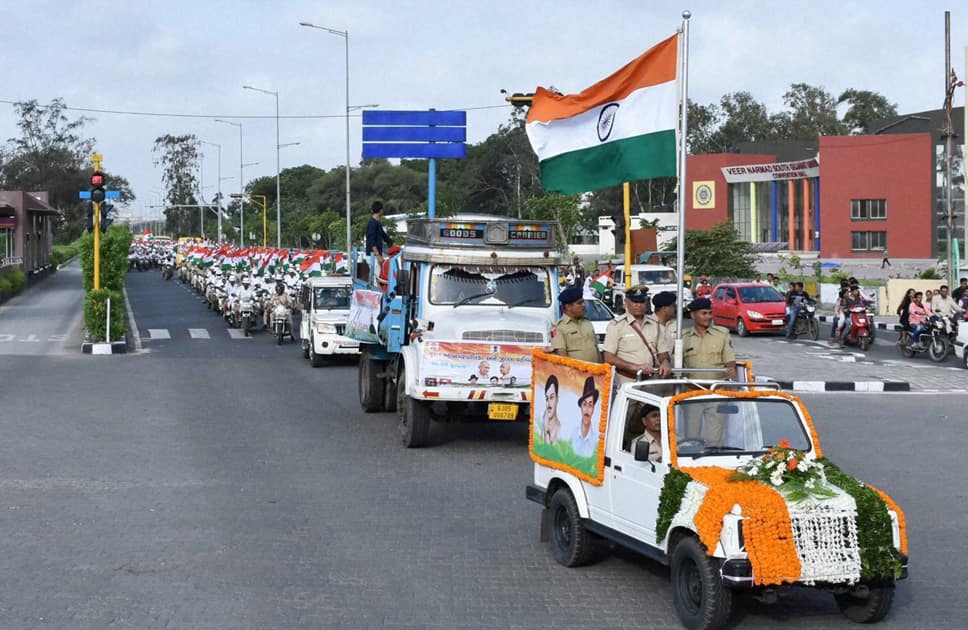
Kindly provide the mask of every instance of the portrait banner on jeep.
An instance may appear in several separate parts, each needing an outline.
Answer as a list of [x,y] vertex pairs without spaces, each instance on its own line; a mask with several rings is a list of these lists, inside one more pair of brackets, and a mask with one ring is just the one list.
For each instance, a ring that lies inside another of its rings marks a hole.
[[532,461],[567,472],[595,485],[601,485],[604,478],[604,443],[613,372],[611,365],[590,363],[543,352],[536,349],[533,354],[532,398],[529,440],[529,450]]

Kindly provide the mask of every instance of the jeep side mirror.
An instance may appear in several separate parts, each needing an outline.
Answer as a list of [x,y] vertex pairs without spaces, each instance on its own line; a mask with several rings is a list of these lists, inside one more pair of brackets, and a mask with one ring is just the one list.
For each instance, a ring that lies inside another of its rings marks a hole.
[[650,449],[650,443],[645,440],[640,440],[635,444],[634,460],[638,462],[647,462],[650,464],[652,472],[655,472],[655,464],[649,459]]

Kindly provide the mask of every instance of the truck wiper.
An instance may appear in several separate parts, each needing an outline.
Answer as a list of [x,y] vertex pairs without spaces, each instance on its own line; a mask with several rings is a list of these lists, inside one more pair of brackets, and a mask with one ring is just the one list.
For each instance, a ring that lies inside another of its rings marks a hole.
[[465,304],[471,300],[482,297],[490,296],[494,294],[494,292],[485,292],[469,296],[455,303],[453,306],[455,308],[461,305]]
[[536,302],[540,302],[544,305],[544,298],[529,298],[509,305],[508,304],[507,308],[513,308],[518,306],[522,306],[526,304]]
[[745,448],[726,446],[707,446],[701,451],[694,454],[689,454],[699,458],[701,456],[717,454],[727,452],[746,452]]

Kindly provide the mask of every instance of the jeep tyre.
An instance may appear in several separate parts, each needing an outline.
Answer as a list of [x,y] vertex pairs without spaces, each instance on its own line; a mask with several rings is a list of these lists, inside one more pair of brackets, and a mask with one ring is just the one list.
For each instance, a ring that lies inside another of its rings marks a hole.
[[593,548],[593,539],[581,522],[579,511],[574,498],[568,489],[563,488],[556,491],[552,497],[549,505],[550,515],[550,532],[549,543],[552,555],[557,562],[567,567],[575,567],[587,564],[592,560]]
[[371,358],[365,351],[360,358],[358,382],[360,403],[363,410],[368,413],[382,411],[383,393],[383,383],[378,375],[382,371],[383,363]]
[[867,598],[857,598],[848,593],[834,595],[835,599],[842,614],[851,621],[858,623],[873,623],[879,621],[885,617],[889,611],[892,604],[895,586],[892,582],[891,584],[869,587],[870,593]]
[[406,394],[406,367],[401,367],[397,380],[396,389],[400,436],[404,446],[408,448],[417,448],[425,446],[428,442],[430,423],[430,408],[424,401],[414,399]]
[[691,535],[680,540],[674,549],[670,560],[673,603],[680,620],[685,627],[692,630],[721,628],[727,623],[730,614],[732,602],[732,592],[724,586],[719,573],[717,560],[706,555],[704,547]]
[[324,357],[316,353],[314,347],[314,340],[311,333],[309,337],[308,350],[308,354],[311,364],[313,368],[321,367],[324,363]]

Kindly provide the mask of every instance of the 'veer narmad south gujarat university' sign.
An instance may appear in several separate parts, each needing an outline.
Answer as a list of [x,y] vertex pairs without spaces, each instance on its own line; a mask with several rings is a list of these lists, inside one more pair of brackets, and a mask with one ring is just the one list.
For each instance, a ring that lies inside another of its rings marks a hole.
[[800,161],[730,166],[720,168],[727,183],[756,182],[810,178],[819,176],[819,163],[817,159],[812,159]]

